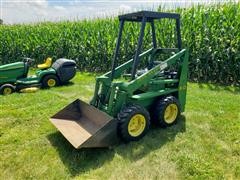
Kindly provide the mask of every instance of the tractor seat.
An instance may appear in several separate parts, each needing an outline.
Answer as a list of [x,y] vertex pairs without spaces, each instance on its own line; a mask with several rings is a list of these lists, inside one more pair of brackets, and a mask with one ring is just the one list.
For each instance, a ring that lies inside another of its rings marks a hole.
[[40,64],[36,66],[40,69],[46,69],[51,67],[52,63],[52,58],[47,58],[43,64]]

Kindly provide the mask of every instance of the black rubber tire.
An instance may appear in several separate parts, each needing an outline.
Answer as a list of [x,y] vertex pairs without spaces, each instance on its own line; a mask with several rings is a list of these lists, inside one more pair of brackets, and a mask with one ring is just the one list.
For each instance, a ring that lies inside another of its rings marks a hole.
[[[147,110],[144,108],[138,105],[131,105],[124,107],[118,114],[118,118],[117,116],[118,122],[118,134],[123,141],[126,142],[132,141],[136,141],[142,138],[146,134],[149,129],[150,125],[150,116]],[[129,134],[128,129],[128,125],[132,117],[137,114],[140,114],[144,116],[145,118],[146,125],[145,125],[144,129],[141,134],[137,136],[133,136]]]
[[[152,114],[151,118],[151,122],[154,124],[158,125],[164,128],[167,127],[168,127],[176,123],[179,118],[180,114],[180,105],[178,99],[173,96],[167,96],[157,101],[154,105]],[[170,123],[165,121],[164,114],[166,109],[170,104],[174,104],[176,105],[178,110],[177,115],[174,121]]]
[[[41,86],[43,88],[48,88],[58,86],[60,83],[60,81],[56,75],[50,74],[52,75],[48,75],[44,76],[41,82],[42,83]],[[55,80],[56,84],[53,86],[49,86],[48,83],[48,81],[51,79]]]
[[4,91],[6,88],[10,88],[11,90],[12,91],[8,94],[11,94],[16,91],[14,90],[16,89],[14,85],[10,84],[3,84],[0,88],[0,94],[3,95],[8,95],[4,93]]

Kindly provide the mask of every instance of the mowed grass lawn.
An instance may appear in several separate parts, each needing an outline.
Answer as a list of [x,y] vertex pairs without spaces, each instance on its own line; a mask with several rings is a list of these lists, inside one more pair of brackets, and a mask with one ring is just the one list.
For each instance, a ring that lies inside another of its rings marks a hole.
[[212,85],[189,83],[188,88],[186,111],[177,125],[164,129],[153,127],[143,139],[137,142],[126,144],[122,143],[113,147],[112,149],[87,149],[77,150],[73,148],[49,121],[49,117],[57,112],[66,105],[78,98],[88,102],[92,95],[94,89],[95,77],[85,73],[79,74],[74,78],[72,85],[43,90],[30,94],[15,94],[0,97],[0,179],[66,179],[70,178],[85,179],[201,179],[211,178],[218,179],[240,179],[240,94],[238,89],[230,87],[221,87]]

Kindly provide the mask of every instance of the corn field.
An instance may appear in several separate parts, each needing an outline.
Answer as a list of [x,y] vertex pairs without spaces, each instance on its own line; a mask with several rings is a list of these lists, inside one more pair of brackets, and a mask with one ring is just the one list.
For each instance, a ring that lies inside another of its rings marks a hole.
[[[76,60],[81,71],[104,72],[109,70],[111,66],[111,61],[115,47],[119,23],[117,18],[107,18],[105,19],[85,20],[73,22],[66,21],[54,23],[48,22],[26,25],[4,25],[0,26],[0,64],[5,64],[22,60],[23,57],[30,57],[36,60],[35,64],[43,62],[46,57],[52,57],[55,59],[63,57]],[[175,11],[181,14],[182,26],[181,26],[183,46],[190,50],[189,79],[196,82],[210,82],[214,83],[240,85],[240,3],[226,3],[226,4],[207,6],[200,5],[185,9],[176,9]],[[124,30],[120,53],[120,64],[133,57],[139,31],[139,25],[129,23]],[[163,20],[156,24],[157,41],[160,47],[175,47],[174,23],[172,21]],[[146,37],[143,50],[148,48],[151,42],[150,31],[150,27],[147,26],[146,33]],[[159,11],[165,11],[165,10],[159,7]]]

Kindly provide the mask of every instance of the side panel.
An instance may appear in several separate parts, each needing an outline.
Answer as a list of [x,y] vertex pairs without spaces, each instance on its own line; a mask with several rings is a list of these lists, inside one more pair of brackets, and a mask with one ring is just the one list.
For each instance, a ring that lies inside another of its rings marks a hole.
[[57,75],[55,70],[52,68],[51,68],[44,70],[40,70],[36,72],[36,76],[38,77],[39,81],[40,82],[42,78],[46,75],[48,75],[52,74]]
[[136,95],[133,95],[129,100],[129,102],[134,104],[138,104],[148,109],[154,102],[157,99],[162,96],[170,94],[178,91],[178,89],[163,89],[163,90],[148,92]]
[[3,83],[15,83],[17,79],[23,76],[24,74],[24,63],[22,62],[16,62],[18,63],[13,63],[1,66],[0,67],[0,84]]

